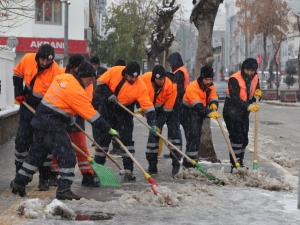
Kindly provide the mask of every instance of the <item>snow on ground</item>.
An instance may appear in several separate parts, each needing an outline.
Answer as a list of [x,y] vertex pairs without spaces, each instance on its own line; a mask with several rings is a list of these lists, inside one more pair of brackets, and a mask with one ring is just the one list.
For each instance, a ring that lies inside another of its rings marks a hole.
[[[82,199],[78,201],[64,201],[65,206],[64,210],[68,212],[76,211],[87,212],[94,212],[99,211],[105,214],[113,214],[113,218],[109,220],[97,221],[74,221],[74,216],[69,220],[58,220],[60,217],[48,217],[45,211],[50,207],[46,205],[48,200],[39,200],[29,199],[20,205],[27,207],[27,211],[44,209],[44,213],[37,213],[39,223],[46,224],[133,224],[201,224],[238,224],[272,225],[287,224],[292,225],[300,224],[300,213],[297,209],[297,194],[285,191],[271,191],[258,188],[223,186],[201,184],[195,181],[182,184],[178,184],[174,190],[166,190],[169,188],[160,187],[163,193],[172,193],[173,197],[178,200],[175,204],[170,206],[160,199],[160,196],[155,196],[150,187],[140,192],[117,190],[125,193],[117,200],[103,202],[92,200]],[[22,224],[36,224],[38,219],[28,219]],[[50,205],[63,205],[57,199],[55,204],[54,200]]]

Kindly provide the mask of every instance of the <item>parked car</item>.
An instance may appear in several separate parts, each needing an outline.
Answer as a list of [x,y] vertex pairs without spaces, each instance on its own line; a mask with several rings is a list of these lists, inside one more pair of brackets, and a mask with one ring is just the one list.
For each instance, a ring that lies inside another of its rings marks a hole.
[[216,87],[216,89],[219,100],[225,100],[226,96],[227,95],[226,90],[228,83],[225,81],[215,81],[213,82]]

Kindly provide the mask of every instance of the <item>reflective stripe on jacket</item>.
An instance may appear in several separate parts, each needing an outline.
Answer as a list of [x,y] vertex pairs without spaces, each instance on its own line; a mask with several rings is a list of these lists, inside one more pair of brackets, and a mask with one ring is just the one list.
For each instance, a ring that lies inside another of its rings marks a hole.
[[84,119],[91,123],[95,121],[100,115],[93,107],[91,104],[90,99],[86,92],[75,77],[71,74],[63,74],[56,76],[48,90],[43,98],[42,103],[57,112],[68,117],[75,116],[73,115],[78,114]]
[[204,107],[208,106],[211,101],[218,101],[218,97],[216,92],[216,88],[215,85],[210,86],[209,88],[210,93],[209,96],[206,96],[206,91],[201,88],[200,87],[197,81],[198,80],[195,80],[188,86],[185,93],[183,97],[183,104],[189,107],[194,107],[196,104],[201,103]]
[[[132,85],[128,82],[126,81],[121,88],[117,96],[118,101],[122,104],[126,106],[130,105],[137,101],[144,112],[147,113],[150,111],[154,111],[154,107],[150,99],[146,85],[140,76],[138,76],[136,80]],[[113,66],[97,79],[97,85],[101,85],[106,84],[112,92],[115,92],[116,88],[122,79],[123,78],[122,73],[122,72],[125,67],[126,66]]]
[[[155,107],[159,107],[163,106],[164,111],[172,111],[174,106],[177,94],[177,88],[176,84],[173,84],[171,80],[167,77],[166,76],[165,81],[165,82],[160,93],[157,95],[155,103]],[[149,94],[150,99],[153,104],[154,102],[155,91],[154,88],[152,81],[151,83],[152,72],[147,72],[141,76],[147,87]]]
[[[246,83],[242,76],[241,71],[238,71],[229,78],[234,78],[238,81],[240,89],[240,98],[244,101],[250,100],[253,98],[257,84],[258,84],[258,76],[254,76],[251,82],[250,89],[250,95],[248,96],[247,92]],[[226,90],[228,97],[230,97],[230,92],[228,86]]]
[[186,87],[190,84],[190,80],[189,75],[187,69],[183,66],[182,66],[177,69],[177,70],[173,72],[174,74],[179,70],[183,72],[184,76],[184,88],[188,88]]

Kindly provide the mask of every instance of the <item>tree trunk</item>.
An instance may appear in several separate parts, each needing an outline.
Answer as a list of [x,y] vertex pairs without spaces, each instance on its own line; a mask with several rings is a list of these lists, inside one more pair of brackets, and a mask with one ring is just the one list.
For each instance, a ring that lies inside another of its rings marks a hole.
[[180,5],[174,6],[176,0],[172,0],[169,4],[163,1],[163,5],[160,7],[157,6],[157,10],[156,13],[158,17],[155,23],[154,29],[151,35],[151,46],[147,49],[148,65],[148,71],[152,71],[152,70],[155,65],[155,61],[157,57],[158,63],[165,67],[164,63],[166,59],[168,50],[174,40],[174,36],[171,32],[170,25],[173,19],[175,12],[179,9]]
[[[200,69],[205,65],[213,66],[214,60],[211,43],[212,39],[213,27],[215,19],[219,6],[224,0],[200,0],[194,7],[190,17],[190,21],[192,21],[195,25],[198,30],[198,45],[195,62],[195,70],[197,75],[194,77],[198,77],[200,74]],[[210,119],[205,119],[203,122],[200,145],[198,155],[201,158],[205,158],[209,161],[214,162],[220,162],[216,155],[213,145],[210,124]]]

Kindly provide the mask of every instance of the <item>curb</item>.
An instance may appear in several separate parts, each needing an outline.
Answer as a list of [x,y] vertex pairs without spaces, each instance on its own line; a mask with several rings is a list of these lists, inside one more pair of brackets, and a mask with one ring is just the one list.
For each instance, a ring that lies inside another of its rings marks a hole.
[[297,103],[290,103],[276,102],[262,101],[262,103],[273,105],[282,106],[298,107],[300,107],[300,104],[296,102]]

